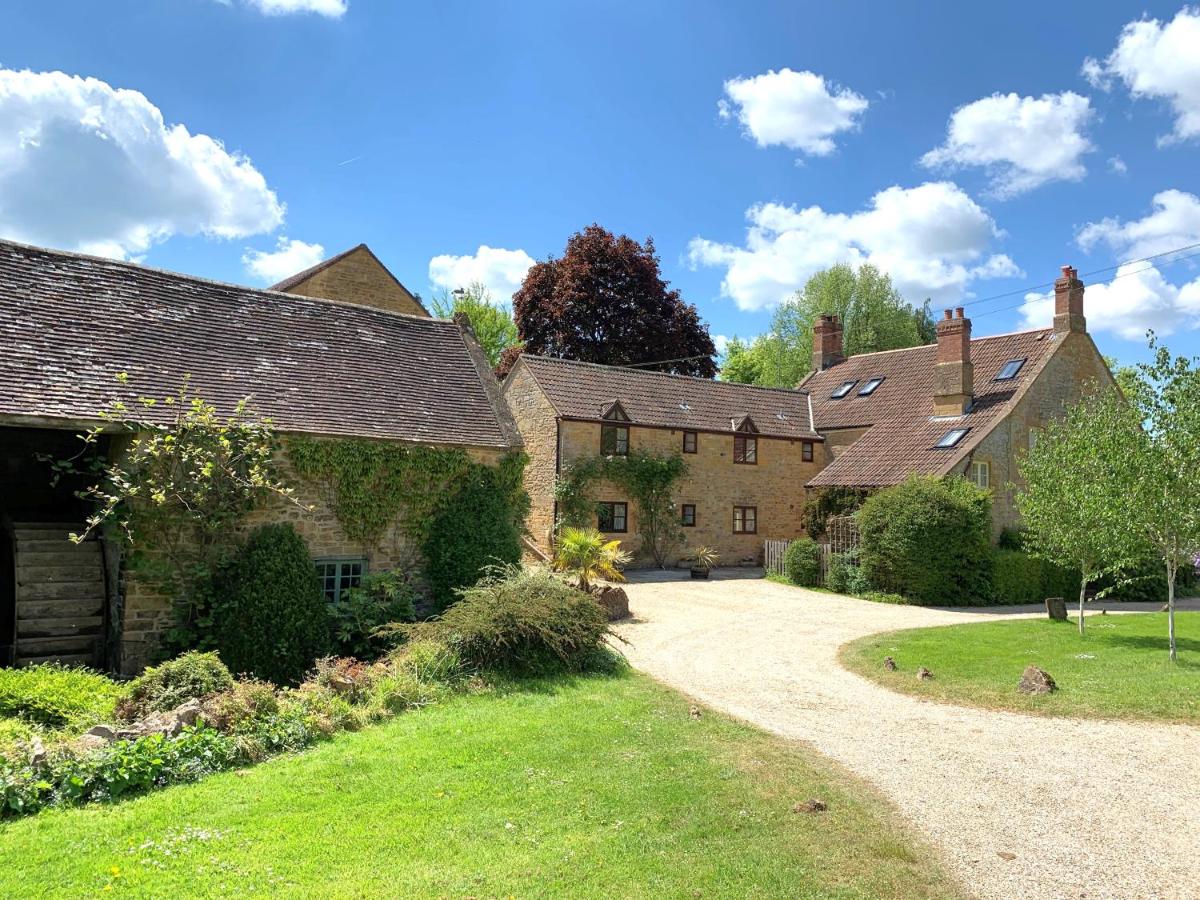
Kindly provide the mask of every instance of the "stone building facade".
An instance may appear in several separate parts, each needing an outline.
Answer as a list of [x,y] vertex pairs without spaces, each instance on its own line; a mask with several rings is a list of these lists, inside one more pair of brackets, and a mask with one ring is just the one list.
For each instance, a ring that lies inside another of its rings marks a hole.
[[272,286],[272,290],[308,297],[342,301],[389,311],[422,316],[430,315],[419,299],[406,288],[364,243],[313,266]]

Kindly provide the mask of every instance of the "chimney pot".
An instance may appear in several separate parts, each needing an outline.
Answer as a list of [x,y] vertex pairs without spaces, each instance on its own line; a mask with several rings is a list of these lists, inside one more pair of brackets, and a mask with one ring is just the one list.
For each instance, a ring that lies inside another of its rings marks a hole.
[[953,318],[953,314],[952,309],[948,308],[944,310],[944,319],[949,320]]
[[964,307],[957,307],[955,310],[955,316],[960,319],[964,318]]
[[1083,312],[1084,286],[1077,276],[1077,271],[1073,266],[1063,265],[1062,274],[1056,281],[1054,287],[1055,304],[1054,329],[1055,333],[1086,332],[1086,320]]

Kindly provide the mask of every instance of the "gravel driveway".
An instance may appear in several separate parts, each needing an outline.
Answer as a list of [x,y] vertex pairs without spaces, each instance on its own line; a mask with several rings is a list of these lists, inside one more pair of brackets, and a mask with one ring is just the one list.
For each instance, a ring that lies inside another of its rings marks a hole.
[[618,629],[631,644],[623,649],[635,666],[707,704],[789,738],[803,740],[875,784],[942,852],[949,866],[975,894],[988,898],[1200,898],[1200,727],[1041,718],[949,706],[890,692],[842,669],[836,662],[836,648],[849,640],[881,630],[985,620],[1012,612],[939,610],[885,605],[780,585],[729,570],[708,581],[692,581],[672,573],[636,573],[627,589],[635,619]]

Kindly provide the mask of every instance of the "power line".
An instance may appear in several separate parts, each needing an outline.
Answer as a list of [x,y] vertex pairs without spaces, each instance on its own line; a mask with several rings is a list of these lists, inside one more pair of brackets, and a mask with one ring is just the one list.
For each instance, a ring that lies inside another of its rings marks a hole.
[[625,364],[618,367],[633,368],[662,365],[680,362],[685,362],[703,359],[710,359],[713,357],[706,355],[695,355],[687,357],[661,360],[632,364]]

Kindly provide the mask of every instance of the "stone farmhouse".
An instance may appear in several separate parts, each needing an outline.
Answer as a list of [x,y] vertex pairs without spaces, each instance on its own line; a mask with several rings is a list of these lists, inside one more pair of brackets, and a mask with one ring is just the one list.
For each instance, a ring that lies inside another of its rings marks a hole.
[[[1083,310],[1084,285],[1066,266],[1056,283],[1054,327],[973,339],[963,308],[948,312],[938,325],[936,344],[844,357],[841,323],[826,316],[814,328],[813,371],[795,390],[771,389],[524,355],[504,382],[504,393],[531,457],[525,481],[533,503],[529,530],[537,546],[548,553],[555,517],[555,477],[576,460],[595,454],[626,454],[634,449],[681,453],[690,466],[675,499],[686,542],[680,554],[703,544],[716,550],[726,564],[760,559],[764,539],[790,539],[803,534],[802,509],[813,493],[830,488],[874,489],[898,483],[911,474],[962,474],[993,493],[993,532],[1019,523],[1009,484],[1018,480],[1018,454],[1035,441],[1040,427],[1079,399],[1090,384],[1112,384],[1112,375],[1087,331]],[[609,485],[600,488],[597,528],[638,552],[637,511],[630,499]]]
[[[135,407],[137,396],[173,396],[188,375],[192,391],[226,414],[244,397],[284,435],[365,439],[465,449],[473,459],[490,464],[522,444],[486,358],[466,325],[432,318],[364,245],[264,291],[119,262],[0,241],[0,602],[0,664],[29,663],[50,657],[137,672],[155,651],[170,620],[169,602],[143,585],[122,563],[120,547],[100,537],[74,545],[67,533],[81,531],[87,512],[73,494],[78,484],[49,485],[49,470],[38,454],[62,459],[79,450],[78,432],[101,422],[97,415],[116,399]],[[252,513],[252,521],[290,519],[309,544],[328,595],[335,596],[371,568],[387,569],[411,559],[407,538],[395,527],[373,547],[347,539],[322,493],[297,484],[298,498],[309,510],[280,500]],[[109,453],[120,453],[120,434],[105,438]],[[160,404],[138,415],[170,415]]]

